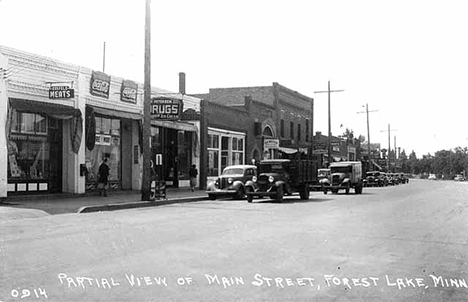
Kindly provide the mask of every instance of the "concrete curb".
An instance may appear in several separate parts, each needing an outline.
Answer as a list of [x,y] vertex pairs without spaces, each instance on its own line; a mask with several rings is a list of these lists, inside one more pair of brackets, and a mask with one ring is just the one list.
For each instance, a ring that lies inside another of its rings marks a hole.
[[208,197],[190,197],[186,198],[177,198],[166,200],[144,201],[133,202],[125,203],[120,203],[103,205],[91,206],[83,206],[78,209],[78,213],[88,213],[106,211],[110,211],[128,209],[150,207],[159,206],[180,203],[192,202],[208,200]]

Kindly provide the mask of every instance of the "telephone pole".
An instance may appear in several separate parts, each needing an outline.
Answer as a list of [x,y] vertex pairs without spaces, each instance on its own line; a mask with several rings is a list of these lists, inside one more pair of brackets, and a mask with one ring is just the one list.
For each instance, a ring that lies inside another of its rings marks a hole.
[[150,187],[151,183],[150,176],[150,163],[151,157],[150,142],[151,120],[150,110],[151,106],[151,50],[150,46],[151,38],[151,22],[150,17],[151,13],[150,10],[151,0],[146,0],[145,17],[145,43],[144,66],[144,102],[143,111],[144,115],[143,126],[143,138],[142,142],[143,146],[143,171],[142,176],[141,199],[143,201],[150,201],[151,197]]
[[391,131],[390,127],[390,124],[388,124],[388,130],[381,130],[381,132],[388,132],[388,145],[387,162],[387,172],[390,172],[390,152],[391,148],[390,141],[390,132],[393,131],[398,131],[393,129]]
[[328,90],[326,91],[316,91],[313,93],[328,93],[328,165],[330,165],[332,161],[331,156],[331,135],[332,137],[331,130],[331,105],[330,96],[332,92],[342,92],[345,90],[331,90],[330,87],[330,81],[328,81]]
[[379,110],[375,110],[369,111],[368,109],[368,105],[366,102],[366,111],[364,112],[357,112],[358,114],[362,113],[366,113],[367,119],[367,135],[368,147],[367,145],[368,153],[368,171],[371,171],[373,166],[372,167],[371,156],[370,140],[370,136],[369,117],[369,112],[376,112]]

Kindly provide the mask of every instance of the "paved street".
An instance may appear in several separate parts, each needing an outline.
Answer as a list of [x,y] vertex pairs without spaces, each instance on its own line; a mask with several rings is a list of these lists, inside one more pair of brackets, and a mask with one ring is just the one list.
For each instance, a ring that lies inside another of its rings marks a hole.
[[309,201],[301,201],[298,196],[286,197],[284,203],[254,200],[251,204],[230,199],[176,204],[156,207],[97,213],[56,215],[0,222],[0,301],[278,301],[468,301],[468,224],[468,182],[411,180],[409,184],[383,188],[364,188],[363,195],[327,194],[313,192]]

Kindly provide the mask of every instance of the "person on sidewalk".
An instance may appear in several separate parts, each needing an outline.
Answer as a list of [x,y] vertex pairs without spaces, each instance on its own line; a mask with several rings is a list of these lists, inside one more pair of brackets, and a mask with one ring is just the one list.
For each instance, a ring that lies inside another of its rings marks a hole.
[[108,162],[108,158],[104,158],[104,160],[103,161],[99,167],[98,174],[99,172],[98,184],[99,196],[103,196],[101,195],[107,196],[108,181],[109,175],[109,171],[110,169],[107,163]]
[[190,169],[189,172],[190,184],[190,188],[193,193],[196,185],[196,180],[198,173],[197,168],[196,170],[196,165],[193,164]]

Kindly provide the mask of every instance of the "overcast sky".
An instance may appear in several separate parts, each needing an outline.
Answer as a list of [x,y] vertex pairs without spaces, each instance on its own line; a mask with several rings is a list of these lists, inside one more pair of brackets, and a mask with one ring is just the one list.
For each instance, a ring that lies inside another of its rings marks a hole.
[[[388,147],[387,125],[391,125],[391,145],[405,149],[408,155],[413,149],[419,157],[428,153],[468,145],[468,134],[466,129],[468,90],[468,22],[466,1],[426,1],[290,0],[286,1],[268,0],[176,0],[164,1],[152,0],[151,10],[152,58],[152,85],[165,89],[178,91],[178,72],[186,72],[188,93],[206,93],[210,88],[229,87],[266,86],[276,82],[315,99],[315,131],[328,132],[327,113],[327,93],[314,94],[325,89],[329,80],[332,88],[346,91],[331,94],[332,112],[332,134],[341,135],[347,127],[367,137],[366,115],[356,113],[364,110],[367,102],[370,110],[379,110],[370,114],[370,141]],[[144,0],[0,0],[0,44],[100,71],[103,66],[103,45],[106,41],[106,73],[141,82],[144,76]]]

